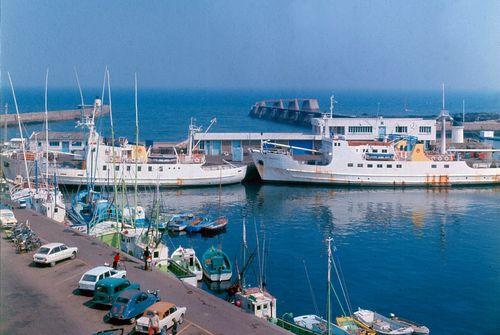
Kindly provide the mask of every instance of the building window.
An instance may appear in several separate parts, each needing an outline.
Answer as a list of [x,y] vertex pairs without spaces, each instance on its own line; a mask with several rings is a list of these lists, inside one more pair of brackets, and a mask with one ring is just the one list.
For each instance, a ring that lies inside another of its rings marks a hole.
[[406,126],[396,126],[395,128],[395,132],[398,133],[407,133],[408,127]]
[[397,168],[402,168],[402,165],[401,164],[397,164],[396,167]]
[[358,162],[357,167],[363,167],[363,164],[359,163]]
[[353,163],[348,163],[347,166],[349,167],[353,167]]
[[426,134],[430,134],[432,129],[430,126],[420,126],[419,129],[419,133]]
[[57,148],[60,144],[60,142],[58,141],[50,141],[49,144],[51,146],[57,146]]
[[371,126],[349,126],[348,129],[351,134],[359,133],[370,134],[373,132],[373,127]]
[[371,164],[367,164],[368,169],[369,168],[372,168],[374,166]]
[[387,168],[392,168],[392,164],[387,164]]
[[107,166],[105,165],[103,165],[103,171],[106,171],[107,170]]
[[449,166],[450,165],[446,164],[445,163],[444,168],[449,168]]
[[432,164],[431,167],[432,168],[437,168],[437,165],[436,164]]
[[152,170],[152,166],[148,166],[148,171],[151,172]]
[[383,166],[383,164],[377,164],[377,168],[382,168]]

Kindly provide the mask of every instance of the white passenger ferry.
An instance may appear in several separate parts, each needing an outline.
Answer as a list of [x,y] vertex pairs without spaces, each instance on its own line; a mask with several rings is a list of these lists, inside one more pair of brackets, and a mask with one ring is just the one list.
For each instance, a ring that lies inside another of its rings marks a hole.
[[[53,162],[49,165],[49,175],[55,174],[59,184],[70,185],[86,185],[90,183],[97,186],[113,185],[114,182],[127,185],[150,186],[170,187],[191,186],[200,186],[239,183],[243,180],[246,174],[246,166],[224,162],[223,164],[211,165],[206,164],[205,155],[197,150],[197,146],[193,141],[194,132],[201,130],[191,124],[190,128],[187,154],[178,153],[174,147],[175,155],[169,159],[164,159],[150,155],[150,151],[144,145],[132,144],[125,139],[112,143],[106,142],[95,129],[93,117],[89,117],[81,124],[88,128],[88,136],[86,136],[86,142],[81,151],[81,155],[61,152],[54,152],[48,156],[58,157],[58,165]],[[23,156],[18,149],[4,154],[4,172],[7,179],[13,179],[19,174],[22,168]],[[33,161],[34,154],[32,152],[37,150],[36,146],[44,142],[36,142],[29,145],[31,152],[27,152],[27,160]],[[101,101],[97,98],[94,104],[94,111],[101,107]],[[75,158],[63,160],[62,156],[72,156]]]
[[[314,183],[368,186],[440,186],[486,184],[500,184],[500,163],[490,159],[481,161],[463,159],[463,151],[473,151],[475,150],[446,149],[446,127],[445,122],[451,118],[445,109],[443,100],[443,108],[438,118],[442,123],[441,150],[428,150],[427,145],[414,136],[386,136],[379,140],[349,140],[341,135],[332,135],[325,131],[320,150],[301,148],[275,143],[264,142],[260,149],[251,149],[251,155],[260,176],[264,181],[298,183]],[[311,153],[308,157],[293,155],[294,150],[303,152],[307,151]],[[478,151],[490,153],[495,149],[482,149]]]

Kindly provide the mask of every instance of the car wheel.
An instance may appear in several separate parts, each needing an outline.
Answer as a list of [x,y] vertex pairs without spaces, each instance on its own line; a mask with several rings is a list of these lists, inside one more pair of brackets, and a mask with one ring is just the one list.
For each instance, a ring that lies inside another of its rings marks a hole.
[[184,320],[184,316],[182,313],[181,316],[179,318],[178,323],[181,324],[182,324]]
[[70,258],[73,259],[77,258],[76,257],[76,252],[73,252]]
[[57,264],[56,263],[55,261],[51,262],[50,261],[50,266],[53,267]]

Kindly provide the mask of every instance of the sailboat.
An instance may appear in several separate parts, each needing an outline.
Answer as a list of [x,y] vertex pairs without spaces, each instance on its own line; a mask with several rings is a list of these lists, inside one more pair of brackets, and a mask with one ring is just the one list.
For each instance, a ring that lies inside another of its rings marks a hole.
[[184,248],[180,246],[171,254],[171,260],[195,274],[198,281],[202,280],[203,272],[201,264],[193,248]]
[[228,256],[221,249],[217,249],[213,246],[207,250],[206,250],[202,257],[202,261],[203,273],[207,279],[213,282],[217,282],[226,281],[230,280],[232,276],[232,266]]

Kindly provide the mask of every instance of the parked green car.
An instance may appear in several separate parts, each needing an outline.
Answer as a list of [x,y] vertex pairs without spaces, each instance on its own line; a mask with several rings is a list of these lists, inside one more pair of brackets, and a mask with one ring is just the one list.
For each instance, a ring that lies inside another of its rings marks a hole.
[[117,278],[109,277],[104,279],[100,280],[96,283],[95,290],[93,296],[93,302],[96,304],[111,306],[119,295],[126,290],[140,290],[140,285],[136,283],[131,283],[128,279],[124,278]]

